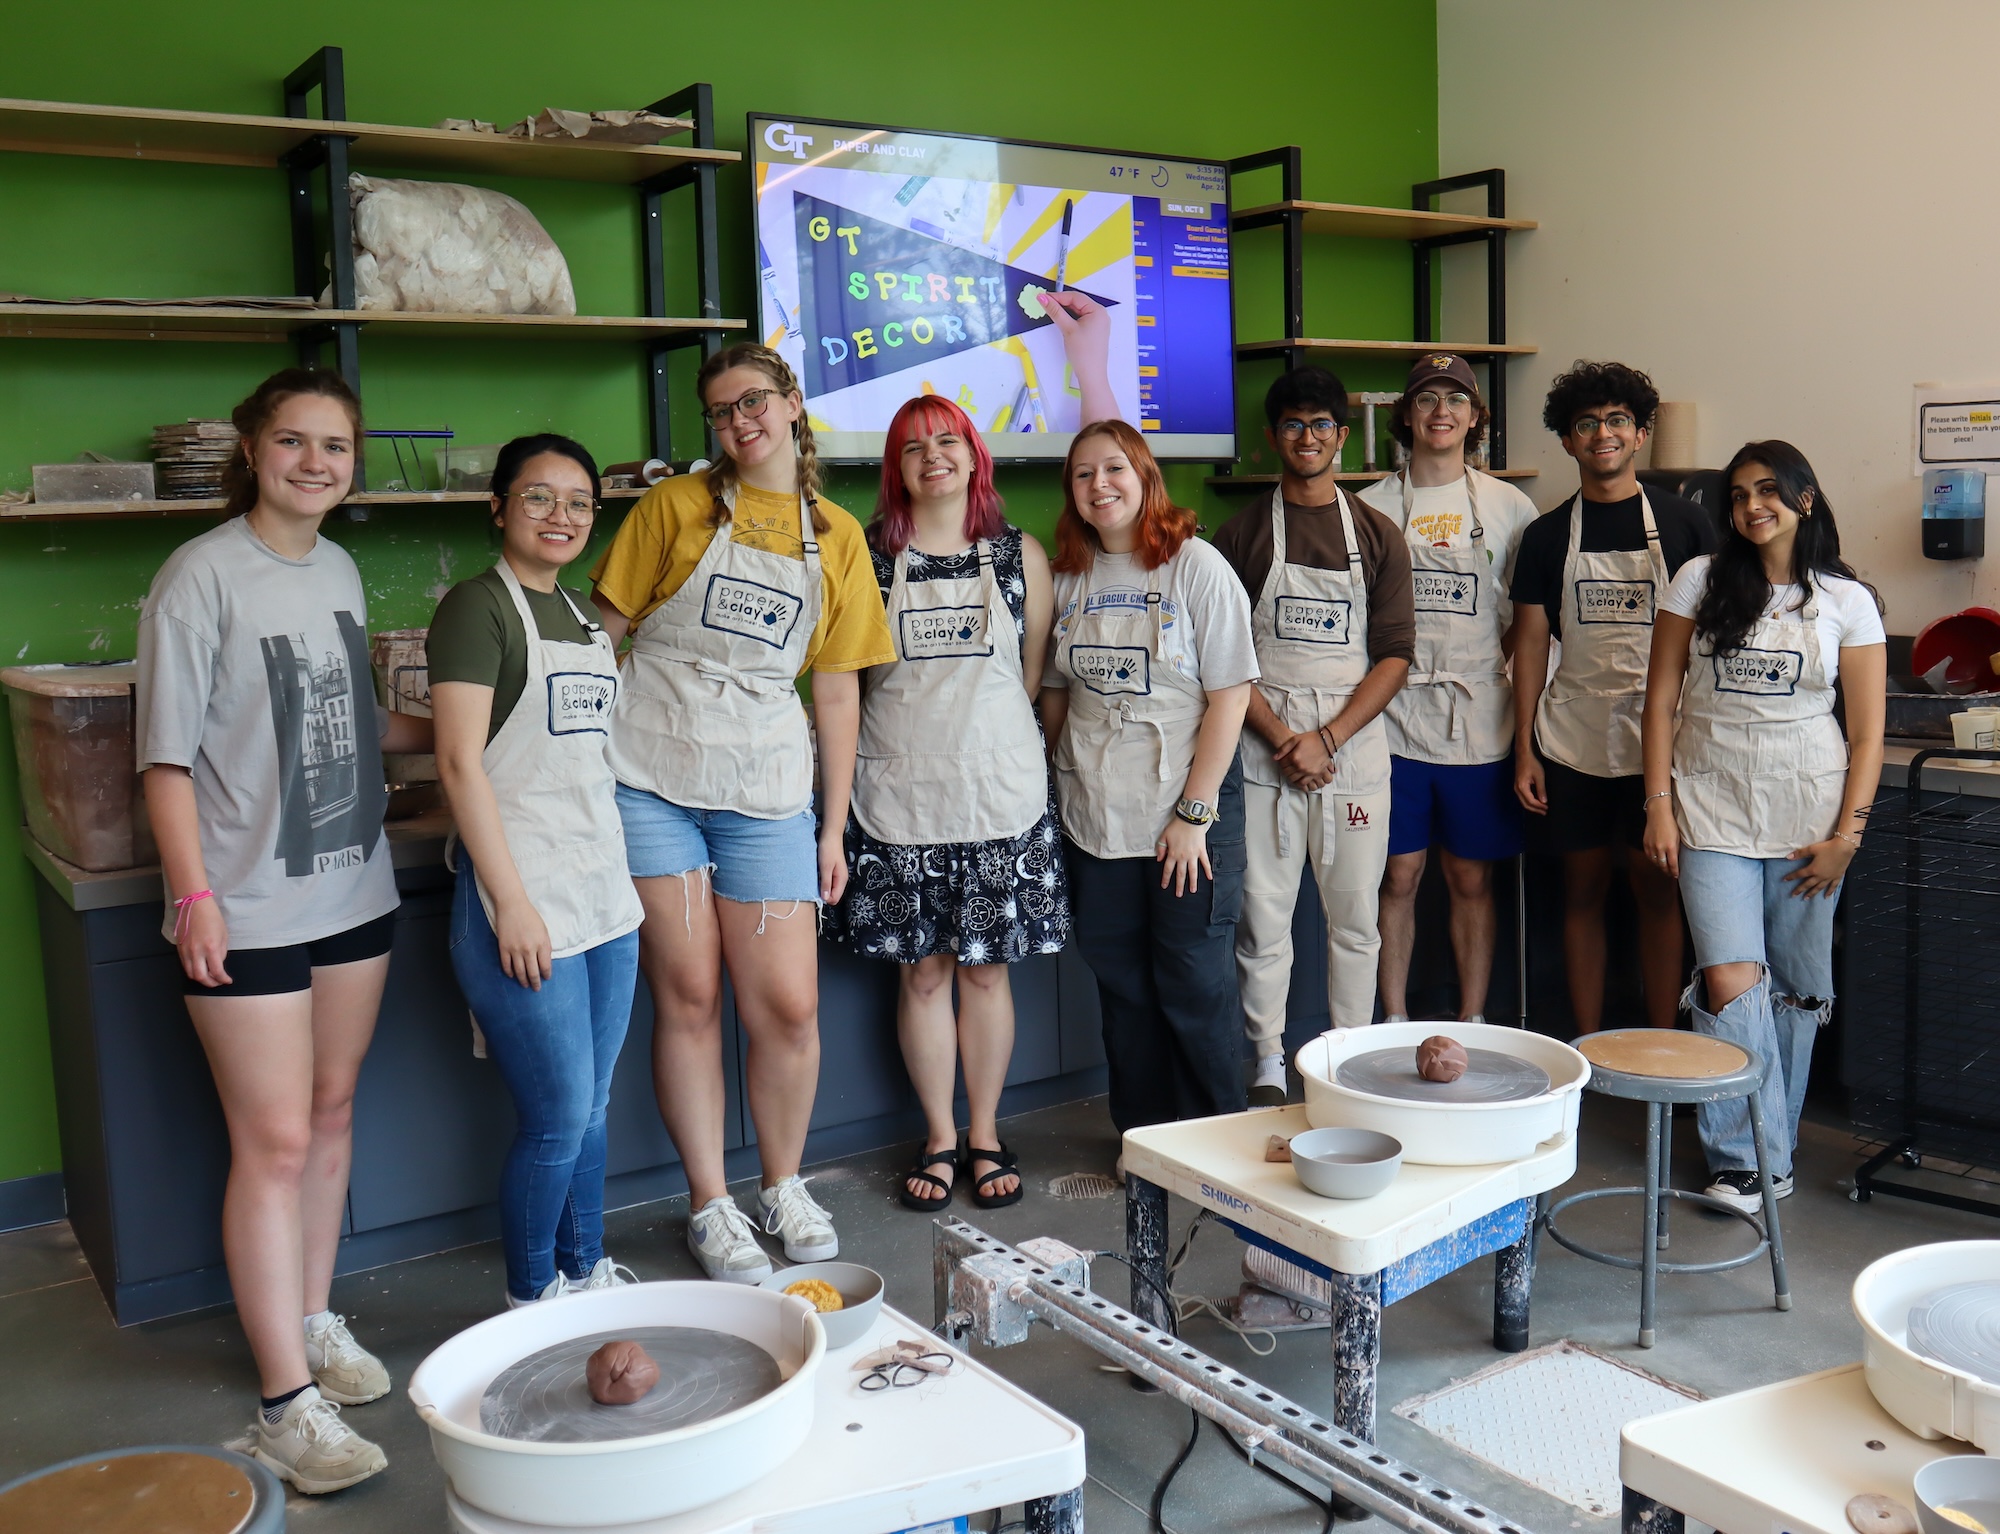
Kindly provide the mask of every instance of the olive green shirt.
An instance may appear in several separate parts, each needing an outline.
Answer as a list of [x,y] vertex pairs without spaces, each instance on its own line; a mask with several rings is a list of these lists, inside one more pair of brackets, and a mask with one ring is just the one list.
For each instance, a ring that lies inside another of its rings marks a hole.
[[[455,585],[440,602],[427,633],[429,683],[465,682],[494,688],[494,698],[486,740],[491,741],[514,709],[524,689],[528,670],[527,638],[519,614],[496,568]],[[579,623],[561,592],[543,593],[524,586],[523,593],[542,640],[589,645],[593,636]],[[588,615],[591,611],[587,597],[576,596],[576,604]]]

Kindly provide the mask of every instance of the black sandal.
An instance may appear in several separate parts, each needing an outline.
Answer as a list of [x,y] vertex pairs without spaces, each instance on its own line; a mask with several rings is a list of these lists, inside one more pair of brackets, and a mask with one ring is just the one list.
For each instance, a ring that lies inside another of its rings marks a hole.
[[[899,1199],[905,1207],[920,1212],[940,1211],[949,1207],[952,1202],[954,1185],[928,1170],[933,1165],[944,1164],[958,1165],[956,1148],[926,1153],[920,1148],[919,1156],[912,1168],[903,1174],[898,1183]],[[920,1180],[943,1192],[939,1198],[925,1198],[912,1192],[908,1185],[911,1180]]]
[[[1024,1184],[1018,1175],[1018,1157],[1003,1143],[998,1150],[983,1150],[968,1145],[960,1164],[961,1174],[972,1175],[974,1160],[985,1160],[995,1163],[993,1169],[974,1177],[970,1195],[977,1206],[983,1209],[997,1209],[1017,1204],[1023,1196]],[[1016,1187],[1004,1195],[987,1193],[987,1184],[1011,1175],[1016,1178]]]

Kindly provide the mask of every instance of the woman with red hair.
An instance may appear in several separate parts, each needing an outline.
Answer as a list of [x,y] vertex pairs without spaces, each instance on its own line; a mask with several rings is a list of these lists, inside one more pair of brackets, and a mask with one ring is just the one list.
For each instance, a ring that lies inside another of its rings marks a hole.
[[1246,595],[1225,559],[1197,537],[1195,515],[1172,504],[1155,458],[1137,429],[1106,419],[1078,433],[1065,465],[1055,582],[1056,625],[1041,698],[1065,836],[1078,944],[1098,983],[1113,1121],[1119,1129],[1241,1110],[1246,1104],[1234,946],[1246,861],[1239,737],[1257,667]]
[[[1052,607],[1049,565],[1041,546],[1004,521],[990,454],[962,409],[941,395],[923,395],[901,406],[888,428],[876,516],[866,531],[897,657],[866,672],[846,854],[853,873],[845,897],[829,915],[829,932],[858,954],[895,960],[900,965],[899,1034],[906,1065],[927,1118],[927,1139],[897,1190],[905,1206],[927,1212],[947,1208],[961,1172],[981,1209],[1010,1205],[1022,1198],[1016,1158],[1000,1139],[995,1118],[1011,1055],[1014,1019],[1007,964],[1028,955],[1056,953],[1068,939],[1069,911],[1057,819],[1031,694],[1040,682]],[[953,1081],[963,1067],[969,1111],[966,1149],[958,1155]]]

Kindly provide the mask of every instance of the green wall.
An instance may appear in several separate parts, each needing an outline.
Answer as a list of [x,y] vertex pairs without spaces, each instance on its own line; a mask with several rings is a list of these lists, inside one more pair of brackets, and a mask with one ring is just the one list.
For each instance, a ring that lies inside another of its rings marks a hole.
[[[357,0],[333,9],[194,0],[170,13],[129,0],[22,8],[0,50],[0,96],[276,114],[281,76],[323,44],[344,48],[350,117],[398,124],[477,116],[505,123],[545,106],[639,106],[697,79],[712,82],[724,146],[741,149],[744,113],[755,109],[1223,159],[1293,141],[1304,146],[1308,197],[1400,206],[1412,182],[1437,175],[1435,7],[1431,0],[1329,0],[1307,11],[1270,13],[1175,0],[1140,7],[1087,0],[1055,12],[789,4],[743,7],[669,0],[597,0],[574,9],[503,0],[473,8]],[[282,175],[270,171],[0,153],[0,289],[46,296],[285,292],[291,282]],[[0,489],[26,488],[31,463],[67,460],[86,448],[139,457],[155,423],[220,414],[289,354],[271,345],[0,340]],[[637,348],[574,343],[363,341],[363,381],[372,426],[450,426],[470,444],[546,428],[571,432],[609,462],[642,454],[645,433]],[[0,665],[131,655],[137,609],[162,558],[207,523],[179,520],[0,526]],[[19,850],[12,743],[0,747],[0,1179],[58,1169],[30,869]],[[494,557],[476,510],[388,510],[328,528],[361,565],[375,628],[424,624],[437,594]],[[568,256],[582,312],[635,313],[642,309],[634,194],[552,182],[491,180],[532,207]],[[1408,336],[1409,260],[1405,246],[1346,241],[1313,250],[1307,267],[1309,334]],[[1238,333],[1245,340],[1279,333],[1277,234],[1267,231],[1239,241]],[[739,168],[721,177],[724,313],[755,312],[746,178]],[[1059,502],[1052,468],[1003,470],[1002,487],[1018,520],[1045,535]],[[1169,471],[1175,493],[1212,523],[1229,512],[1194,465]],[[836,470],[833,496],[865,519],[872,502],[871,475]],[[1398,370],[1386,363],[1350,369],[1349,387],[1394,387]],[[1274,172],[1239,184],[1237,202],[1276,200]],[[1243,370],[1240,398],[1253,409],[1270,366]],[[1250,469],[1268,465],[1270,450],[1254,435],[1243,442]],[[672,280],[685,282],[685,242],[669,241]]]

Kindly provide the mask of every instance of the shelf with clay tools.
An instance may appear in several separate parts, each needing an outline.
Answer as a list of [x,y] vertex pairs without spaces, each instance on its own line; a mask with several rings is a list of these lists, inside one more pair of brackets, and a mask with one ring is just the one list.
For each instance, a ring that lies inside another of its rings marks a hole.
[[459,339],[472,338],[632,341],[683,340],[692,332],[724,332],[744,328],[743,320],[642,316],[461,314],[307,307],[259,308],[215,305],[44,303],[0,301],[0,339],[115,339],[181,341],[288,342],[333,324],[363,327],[372,334],[400,334]]
[[[215,516],[224,511],[225,501],[217,497],[188,498],[145,500],[70,502],[32,502],[0,506],[0,522],[143,520],[178,517]],[[336,511],[382,507],[449,506],[485,506],[491,498],[483,491],[380,491],[355,494],[342,503]],[[634,501],[647,492],[644,488],[605,489],[603,499],[606,503]]]

